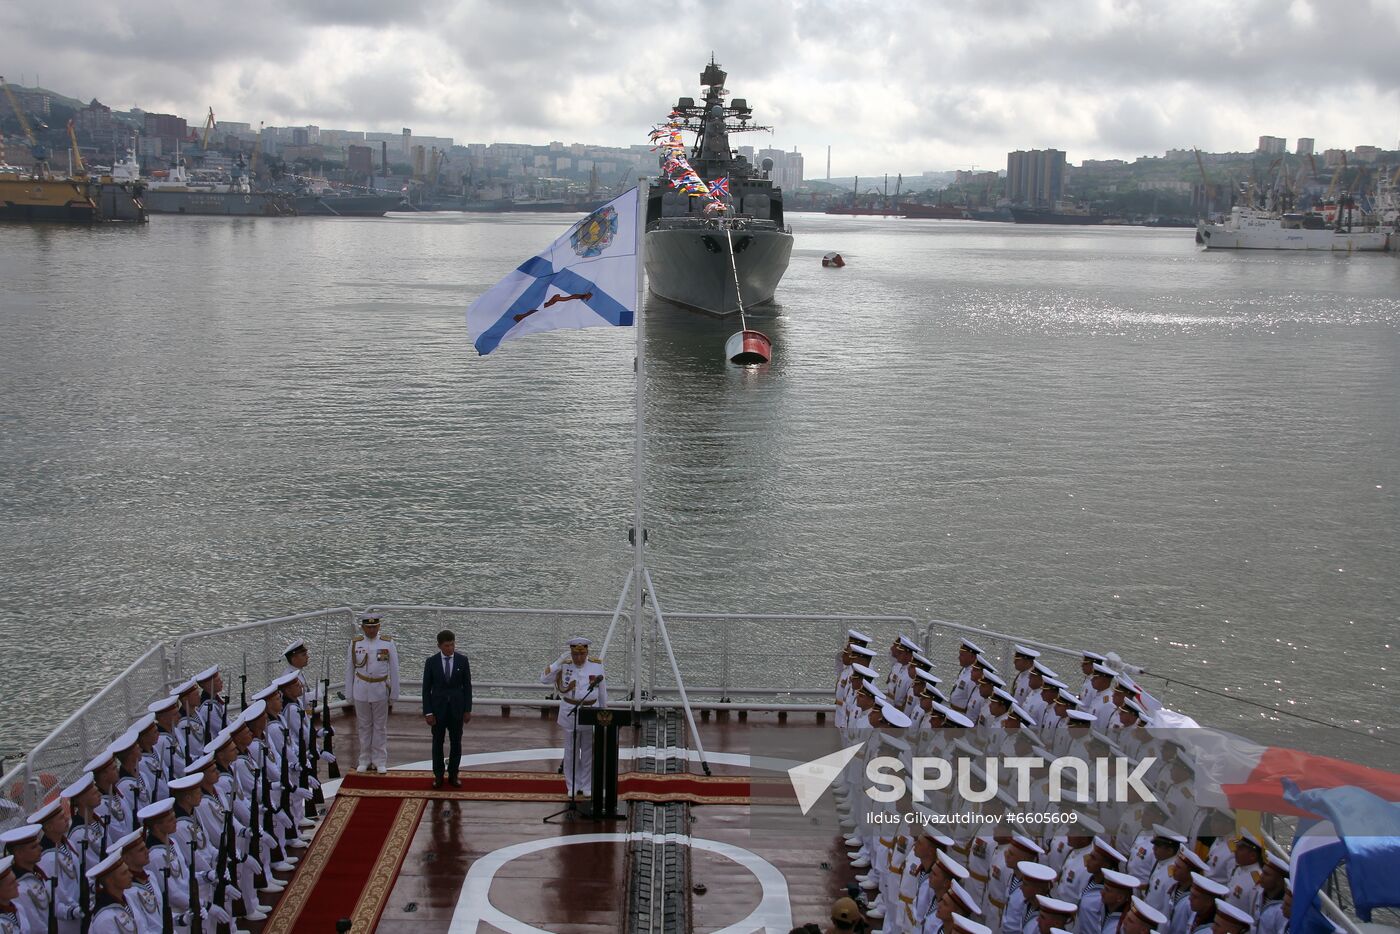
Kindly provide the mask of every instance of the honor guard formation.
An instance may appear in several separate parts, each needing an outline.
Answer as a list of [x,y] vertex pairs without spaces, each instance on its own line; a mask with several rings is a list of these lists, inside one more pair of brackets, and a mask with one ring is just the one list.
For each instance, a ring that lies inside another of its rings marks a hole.
[[[1014,645],[1013,671],[999,672],[975,642],[964,639],[957,646],[957,675],[946,683],[914,640],[902,635],[889,647],[887,672],[881,676],[870,637],[850,629],[836,664],[836,725],[847,745],[864,743],[834,786],[851,867],[855,870],[861,904],[852,902],[874,929],[890,934],[1206,934],[1283,934],[1291,906],[1289,863],[1246,829],[1234,837],[1201,835],[1201,811],[1191,799],[1192,766],[1184,746],[1152,736],[1146,727],[1157,704],[1105,655],[1086,650],[1078,673],[1061,675],[1043,663],[1036,648]],[[1157,760],[1145,778],[1159,801],[1132,805],[1099,801],[1092,781],[1078,788],[1067,770],[1061,802],[1051,803],[1048,777],[1030,784],[1030,803],[1018,803],[1004,787],[985,803],[973,803],[949,788],[915,803],[910,785],[901,800],[882,804],[864,793],[866,762],[878,756],[898,758],[909,773],[913,757],[970,760],[976,788],[987,786],[978,762],[997,756],[1123,758],[1135,765],[1149,755]],[[1061,822],[1008,820],[1006,816],[1061,812]]]
[[319,723],[318,700],[302,673],[309,659],[306,645],[298,640],[285,647],[288,669],[232,715],[218,666],[208,668],[147,707],[149,711],[84,767],[83,775],[15,827],[0,835],[0,932],[95,934],[239,930],[238,921],[263,921],[270,909],[258,897],[285,888],[277,873],[291,873],[321,816],[322,795],[317,774],[323,763],[338,777],[329,730]]

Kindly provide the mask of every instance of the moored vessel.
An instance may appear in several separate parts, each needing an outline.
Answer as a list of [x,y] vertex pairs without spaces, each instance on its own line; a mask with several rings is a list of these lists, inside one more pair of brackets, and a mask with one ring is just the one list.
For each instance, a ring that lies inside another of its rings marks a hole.
[[1278,212],[1236,205],[1231,210],[1229,217],[1218,223],[1201,221],[1197,229],[1197,240],[1207,249],[1250,249],[1350,252],[1360,251],[1383,251],[1388,247],[1389,235],[1380,227],[1352,228],[1338,221],[1330,224],[1323,215],[1309,212]]
[[718,211],[706,210],[713,205],[689,191],[668,187],[667,179],[661,178],[648,196],[644,260],[651,293],[683,307],[722,317],[771,302],[790,261],[793,236],[784,221],[782,190],[771,180],[772,163],[757,167],[730,149],[729,132],[765,129],[751,124],[752,110],[742,97],[726,103],[725,72],[712,60],[700,77],[706,94],[700,103],[689,97],[681,97],[671,115],[673,131],[690,131],[697,135],[688,160],[696,173],[705,180],[724,181],[729,194]]

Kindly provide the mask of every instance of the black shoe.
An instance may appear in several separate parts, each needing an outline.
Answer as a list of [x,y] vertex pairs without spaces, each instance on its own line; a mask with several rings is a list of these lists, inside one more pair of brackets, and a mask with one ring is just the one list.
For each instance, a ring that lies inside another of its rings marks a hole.
[[440,777],[434,777],[432,784],[432,789],[441,789],[443,785],[443,779]]
[[459,778],[455,777],[449,778],[449,784],[451,787],[458,788],[462,787],[462,784]]

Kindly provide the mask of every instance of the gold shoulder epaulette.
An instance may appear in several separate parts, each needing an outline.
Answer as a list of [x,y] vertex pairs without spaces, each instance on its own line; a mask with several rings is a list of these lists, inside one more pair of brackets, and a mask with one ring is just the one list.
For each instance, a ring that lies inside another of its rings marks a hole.
[[381,641],[392,642],[394,637],[388,635],[384,635],[380,636]]
[[365,637],[362,635],[357,635],[352,638],[352,643],[355,642],[362,641]]
[[595,663],[600,664],[602,663],[601,658],[597,656],[592,656],[588,656],[588,661]]

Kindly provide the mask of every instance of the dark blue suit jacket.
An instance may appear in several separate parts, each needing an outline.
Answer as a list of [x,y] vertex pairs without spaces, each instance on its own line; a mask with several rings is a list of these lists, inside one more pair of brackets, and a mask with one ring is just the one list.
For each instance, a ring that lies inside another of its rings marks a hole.
[[423,712],[425,716],[431,714],[441,722],[448,723],[461,720],[463,714],[472,710],[472,687],[468,656],[460,652],[454,654],[450,681],[444,676],[442,655],[439,651],[426,660],[422,682]]

